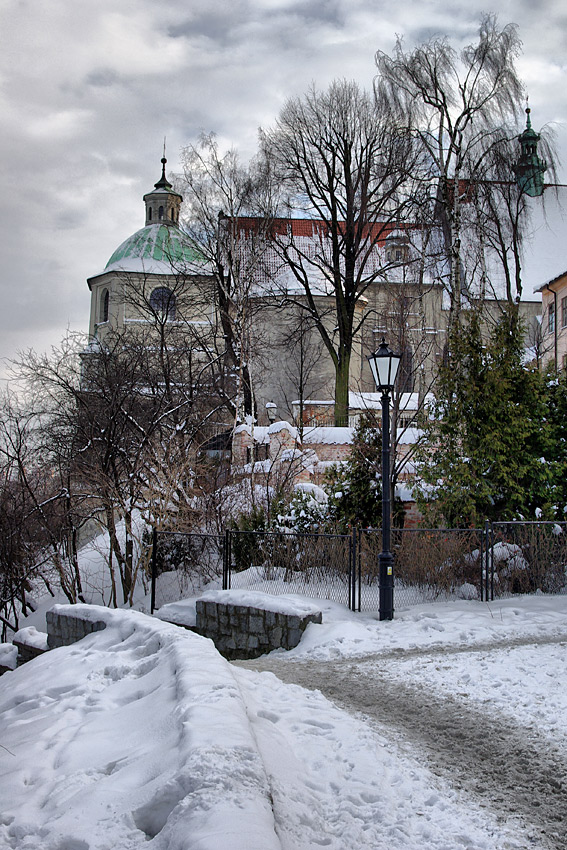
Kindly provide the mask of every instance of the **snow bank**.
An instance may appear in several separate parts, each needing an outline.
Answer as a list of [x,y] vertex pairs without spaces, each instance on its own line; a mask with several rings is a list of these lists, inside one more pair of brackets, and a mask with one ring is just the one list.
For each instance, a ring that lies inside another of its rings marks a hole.
[[18,651],[14,645],[10,643],[0,643],[0,667],[8,668],[12,670],[16,668]]
[[[82,614],[106,622],[107,628],[71,646],[55,650],[0,678],[0,710],[5,754],[0,763],[4,815],[0,820],[0,846],[31,850],[39,847],[96,850],[117,846],[128,850],[145,847],[150,839],[155,850],[220,850],[282,850],[275,829],[266,776],[240,692],[230,668],[208,640],[135,612],[113,611],[81,605]],[[77,611],[77,606],[57,606],[60,611]]]

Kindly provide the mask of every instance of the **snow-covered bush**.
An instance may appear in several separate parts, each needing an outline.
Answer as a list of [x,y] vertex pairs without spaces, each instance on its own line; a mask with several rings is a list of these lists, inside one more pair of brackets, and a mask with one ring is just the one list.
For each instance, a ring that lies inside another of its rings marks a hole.
[[319,532],[325,524],[328,515],[327,496],[321,488],[305,489],[299,484],[292,495],[287,505],[282,505],[282,510],[274,519],[274,528],[278,530],[293,531],[297,533]]

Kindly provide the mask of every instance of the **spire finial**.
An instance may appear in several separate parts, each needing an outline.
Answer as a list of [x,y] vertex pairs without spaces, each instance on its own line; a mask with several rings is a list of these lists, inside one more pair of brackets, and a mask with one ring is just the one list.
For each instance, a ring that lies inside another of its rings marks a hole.
[[529,96],[530,95],[526,96],[526,107],[525,111],[527,118],[526,125],[527,129],[531,129],[531,120],[530,116],[531,110],[529,104]]
[[163,151],[163,155],[161,160],[162,166],[162,170],[161,181],[159,182],[167,182],[165,174],[165,167],[167,162],[166,155],[166,138],[164,135]]

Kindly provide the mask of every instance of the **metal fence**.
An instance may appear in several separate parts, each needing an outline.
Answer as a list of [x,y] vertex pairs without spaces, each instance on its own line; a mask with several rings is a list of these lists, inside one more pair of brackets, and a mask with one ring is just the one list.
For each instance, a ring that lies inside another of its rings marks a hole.
[[227,553],[226,562],[228,569],[226,587],[233,589],[252,586],[257,590],[278,594],[293,593],[319,598],[325,598],[354,607],[354,574],[356,538],[352,535],[340,535],[302,533],[230,531],[226,537]]
[[[465,596],[484,599],[486,591],[483,580],[483,567],[485,560],[485,533],[479,529],[391,529],[391,544],[394,557],[394,605],[398,608],[435,600]],[[357,610],[372,610],[377,608],[379,603],[379,592],[378,557],[381,550],[381,530],[361,531],[359,551],[360,566],[357,587]]]
[[487,551],[489,556],[487,585],[490,589],[491,598],[538,592],[549,594],[567,594],[566,576],[567,568],[567,522],[523,522],[487,523]]
[[[379,605],[378,555],[381,549],[380,529],[372,531],[355,530],[349,535],[280,533],[227,530],[224,535],[186,534],[154,531],[152,562],[152,609],[192,594],[204,583],[215,580],[225,589],[250,589],[276,594],[293,593],[340,602],[357,611],[377,610]],[[488,600],[523,593],[567,593],[567,523],[486,523],[485,529],[392,529],[392,548],[394,556],[394,606],[399,608],[433,600],[457,598]]]
[[191,596],[201,588],[203,584],[216,580],[223,580],[225,572],[225,545],[223,536],[205,534],[158,531],[154,529],[152,536],[151,581],[151,612],[165,604]]

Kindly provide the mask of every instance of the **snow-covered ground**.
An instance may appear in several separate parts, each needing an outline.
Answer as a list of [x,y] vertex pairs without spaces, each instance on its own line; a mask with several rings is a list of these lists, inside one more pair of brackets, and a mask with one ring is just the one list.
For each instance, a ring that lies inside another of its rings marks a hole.
[[222,660],[208,640],[137,612],[105,612],[107,628],[70,647],[58,649],[0,678],[0,847],[18,850],[132,850],[144,847],[190,850],[306,850],[312,848],[387,850],[518,850],[522,848],[563,848],[567,766],[566,689],[567,598],[535,596],[489,604],[472,601],[430,604],[396,612],[394,622],[379,622],[375,616],[351,613],[342,605],[316,600],[323,610],[323,625],[310,625],[298,648],[236,665]]

